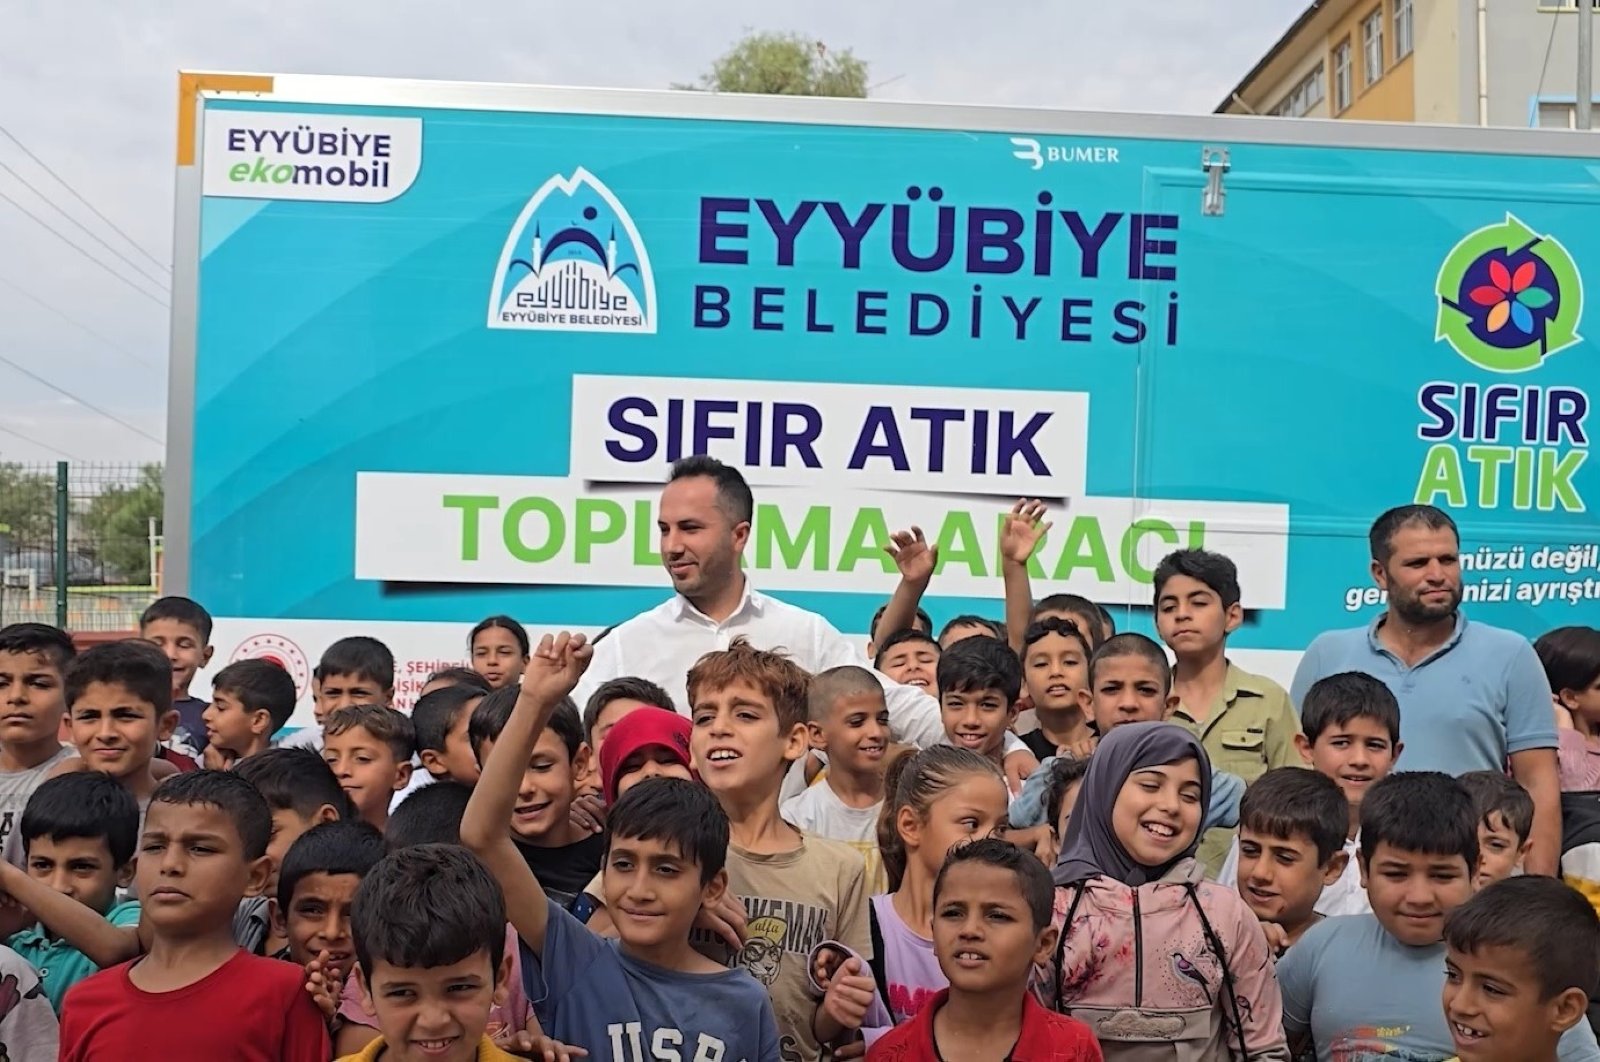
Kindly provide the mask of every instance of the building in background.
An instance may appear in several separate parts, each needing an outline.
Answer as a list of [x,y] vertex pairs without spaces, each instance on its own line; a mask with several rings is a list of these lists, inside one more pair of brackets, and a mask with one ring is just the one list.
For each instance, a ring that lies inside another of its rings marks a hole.
[[1575,0],[1316,0],[1219,105],[1217,113],[1480,125],[1574,127],[1578,20]]

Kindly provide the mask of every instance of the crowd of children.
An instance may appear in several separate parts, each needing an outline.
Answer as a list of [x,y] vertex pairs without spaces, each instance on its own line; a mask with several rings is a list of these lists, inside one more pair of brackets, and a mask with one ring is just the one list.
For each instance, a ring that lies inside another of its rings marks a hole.
[[[1104,608],[1071,594],[1031,599],[1029,561],[1049,525],[1038,502],[1018,503],[1001,532],[1004,620],[958,615],[938,631],[920,605],[935,553],[914,530],[890,542],[903,582],[873,620],[867,658],[807,672],[783,649],[736,638],[694,660],[675,699],[653,674],[588,677],[596,646],[580,634],[533,637],[510,616],[485,618],[468,638],[469,667],[436,672],[409,713],[394,709],[395,660],[380,641],[355,635],[328,646],[312,676],[315,726],[283,734],[297,702],[294,680],[272,662],[240,659],[215,673],[207,700],[188,691],[212,656],[210,616],[193,600],[165,597],[146,612],[138,638],[78,651],[66,633],[33,623],[0,631],[0,1060],[44,1060],[605,1060],[1213,1060],[1600,1062],[1588,1011],[1600,988],[1600,919],[1586,896],[1557,879],[1522,873],[1537,828],[1535,799],[1506,771],[1405,771],[1401,703],[1388,684],[1358,670],[1319,677],[1297,699],[1229,659],[1226,640],[1244,622],[1236,567],[1217,553],[1178,549],[1153,569],[1153,638],[1116,629]],[[1540,637],[1566,789],[1600,789],[1600,631],[1569,626]],[[936,697],[943,739],[909,745],[883,678]]]

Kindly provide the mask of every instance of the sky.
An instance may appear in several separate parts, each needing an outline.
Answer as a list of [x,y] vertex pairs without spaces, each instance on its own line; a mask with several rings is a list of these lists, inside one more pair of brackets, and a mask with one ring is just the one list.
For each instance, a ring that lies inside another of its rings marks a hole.
[[[10,5],[0,39],[0,461],[160,461],[166,432],[167,355],[177,71],[182,70],[313,73],[641,88],[693,81],[747,30],[796,31],[867,60],[875,98],[1092,110],[1207,114],[1298,16],[1304,0],[1193,0],[1152,6],[1123,0],[1007,0],[999,18],[968,0],[768,0],[758,5],[722,0],[677,4],[628,0],[566,5],[485,0],[463,6],[431,0],[283,0],[164,0],[159,4],[82,0]],[[73,198],[23,148],[69,184],[89,205]]]

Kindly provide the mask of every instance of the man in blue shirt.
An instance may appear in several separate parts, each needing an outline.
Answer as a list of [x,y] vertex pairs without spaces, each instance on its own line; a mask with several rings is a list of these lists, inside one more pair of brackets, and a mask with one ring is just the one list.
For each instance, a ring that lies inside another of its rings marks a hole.
[[1462,596],[1458,530],[1450,516],[1433,506],[1410,505],[1388,510],[1375,521],[1369,534],[1373,580],[1387,593],[1387,609],[1368,626],[1324,633],[1306,649],[1290,692],[1297,707],[1312,684],[1324,676],[1349,671],[1365,672],[1385,682],[1399,701],[1406,770],[1436,770],[1455,776],[1477,770],[1509,770],[1534,799],[1535,815],[1525,870],[1551,876],[1558,870],[1560,843],[1560,788],[1556,753],[1557,739],[1548,683],[1532,645],[1520,634],[1468,620],[1460,611]]

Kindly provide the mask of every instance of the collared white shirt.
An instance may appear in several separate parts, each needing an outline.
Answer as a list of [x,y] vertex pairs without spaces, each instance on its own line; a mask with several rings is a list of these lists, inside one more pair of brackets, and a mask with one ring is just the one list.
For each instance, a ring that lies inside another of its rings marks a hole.
[[[704,615],[680,594],[618,625],[595,646],[593,660],[573,696],[580,709],[600,683],[623,676],[639,676],[659,684],[673,698],[680,713],[691,714],[685,683],[690,669],[706,653],[727,649],[734,639],[745,636],[756,649],[785,652],[798,666],[813,674],[848,663],[873,669],[860,652],[821,616],[755,591],[746,579],[740,602],[730,616],[720,623]],[[919,688],[899,684],[874,670],[884,688],[893,739],[924,748],[944,741],[944,731],[938,702]],[[1007,752],[1019,746],[1007,741]]]

